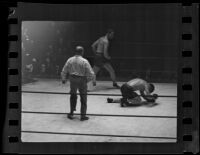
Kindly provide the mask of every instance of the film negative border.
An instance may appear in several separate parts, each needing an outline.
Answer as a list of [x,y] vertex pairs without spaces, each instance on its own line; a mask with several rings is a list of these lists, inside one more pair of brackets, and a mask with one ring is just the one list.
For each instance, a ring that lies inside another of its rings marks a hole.
[[19,58],[20,48],[17,46],[20,46],[19,41],[20,34],[18,34],[20,27],[20,25],[18,25],[17,12],[16,14],[17,4],[16,2],[14,3],[8,4],[8,17],[7,21],[8,27],[8,72],[7,70],[8,76],[8,84],[7,88],[8,92],[7,99],[7,114],[6,121],[7,129],[9,129],[5,131],[6,133],[6,147],[9,147],[9,153],[14,153],[18,152],[20,139],[20,119],[19,114],[21,110],[20,109],[20,101],[16,99],[19,94],[20,84],[20,66],[19,62],[20,62]]
[[[194,58],[198,56],[198,51],[194,51],[198,49],[198,43],[193,41],[198,40],[197,36],[198,26],[197,21],[198,4],[185,3],[182,4],[181,13],[182,14],[181,23],[182,32],[181,36],[181,45],[182,45],[180,53],[181,57],[181,67],[180,72],[182,76],[181,81],[181,91],[179,95],[184,96],[179,100],[182,108],[180,112],[183,112],[181,119],[182,119],[183,126],[182,126],[184,130],[182,139],[184,142],[184,152],[198,152],[198,144],[194,141],[196,137],[198,138],[198,126],[193,124],[199,121],[194,114],[198,114],[198,101],[194,104],[194,92],[193,92],[196,87],[194,83],[193,77],[196,75],[197,71],[193,62]],[[21,82],[20,67],[21,66],[20,59],[21,54],[20,53],[20,34],[12,33],[12,29],[17,29],[19,33],[21,26],[17,18],[16,6],[12,6],[11,10],[9,11],[8,26],[10,28],[10,32],[8,38],[9,49],[8,54],[9,59],[8,76],[8,95],[7,116],[6,123],[9,129],[6,134],[7,138],[6,144],[9,149],[9,153],[14,153],[19,152],[19,145],[21,137],[21,126],[20,128],[21,121],[20,117],[21,113],[21,106],[20,101],[16,96],[20,95],[21,88],[20,86]]]
[[197,141],[194,140],[198,135],[196,130],[199,130],[194,128],[196,119],[198,119],[199,118],[194,115],[198,116],[196,112],[194,111],[198,103],[194,101],[194,90],[195,84],[193,79],[194,77],[194,71],[195,65],[193,61],[195,58],[195,54],[198,53],[196,45],[197,35],[198,28],[195,26],[198,26],[197,22],[194,22],[198,20],[197,16],[198,12],[198,4],[188,3],[182,3],[182,44],[181,42],[182,48],[182,75],[183,79],[182,84],[182,93],[181,93],[183,97],[182,99],[183,112],[184,112],[182,120],[184,132],[183,134],[184,148],[183,152],[188,152],[197,153],[199,150],[198,146]]

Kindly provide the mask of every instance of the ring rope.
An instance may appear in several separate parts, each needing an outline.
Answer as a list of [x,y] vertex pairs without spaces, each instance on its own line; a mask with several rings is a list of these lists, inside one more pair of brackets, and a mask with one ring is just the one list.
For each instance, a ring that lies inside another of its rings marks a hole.
[[[56,94],[65,95],[69,95],[72,93],[60,92],[51,92],[37,91],[20,91],[23,93],[33,93],[48,94]],[[84,94],[87,95],[104,96],[123,96],[120,94],[99,94],[95,93],[97,94],[93,93],[89,93],[91,94]],[[178,96],[170,95],[160,95],[157,97],[169,97],[174,98],[172,97],[176,97]],[[80,95],[80,93],[77,93],[77,95]],[[142,96],[140,95],[139,95],[137,96]],[[148,96],[149,95],[145,96],[148,97]],[[83,93],[82,95],[84,95]]]
[[80,133],[76,133],[60,132],[52,132],[36,131],[23,131],[23,130],[20,132],[29,133],[33,133],[48,134],[55,134],[70,135],[75,135],[90,136],[102,136],[117,137],[121,137],[136,138],[145,138],[160,139],[177,139],[174,137],[159,137],[143,136],[138,136],[122,135],[111,135],[107,134],[109,135],[105,134],[92,134]]
[[[143,117],[158,118],[178,118],[175,116],[162,116],[148,115],[117,115],[111,114],[113,115],[109,114],[91,114],[87,113],[88,116],[106,116],[110,117],[108,116],[113,117]],[[65,115],[70,113],[51,112],[44,112],[30,111],[22,111],[22,113],[26,113],[39,114],[58,114],[63,115],[63,114]],[[80,115],[82,114],[76,113],[73,114],[76,115]]]
[[[129,57],[112,57],[112,59],[116,59],[127,60],[131,60],[129,59],[134,60],[132,59],[141,60],[139,59],[148,60],[152,60],[157,59],[164,60],[162,59],[167,60],[176,60],[179,58],[177,57],[163,57],[165,58],[161,57],[133,57],[135,58]],[[87,56],[87,58],[94,58],[94,56]]]
[[[28,133],[33,133],[50,134],[57,134],[74,135],[91,136],[102,136],[117,137],[121,137],[138,138],[145,138],[162,139],[177,139],[174,137],[158,137],[142,136],[138,136],[120,135],[115,135],[97,134],[92,134],[74,133],[70,133],[56,132],[52,132],[34,131],[23,131],[21,132]],[[163,118],[178,118],[175,116],[155,116],[137,115],[117,115],[99,114],[88,114],[86,115],[99,116],[103,116],[120,117],[146,117]],[[50,94],[72,94],[70,93],[66,93],[50,92],[32,91],[21,91],[24,93],[33,93]],[[22,111],[22,113],[28,113],[50,114],[67,114],[69,113],[65,113],[47,112],[40,112],[26,111]],[[88,95],[92,95],[115,96],[122,96],[118,94],[86,94]],[[158,96],[161,97],[178,97],[176,96]],[[73,115],[81,115],[77,113],[76,113]]]

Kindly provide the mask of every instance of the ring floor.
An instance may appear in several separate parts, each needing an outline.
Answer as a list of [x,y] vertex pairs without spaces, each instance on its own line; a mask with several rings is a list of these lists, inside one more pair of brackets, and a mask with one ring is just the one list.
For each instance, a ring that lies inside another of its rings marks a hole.
[[[165,118],[143,117],[125,117],[103,116],[90,116],[89,114],[90,119],[86,121],[80,121],[80,115],[75,115],[75,120],[69,120],[66,113],[68,113],[70,108],[69,105],[69,95],[51,94],[23,93],[22,94],[21,131],[36,131],[43,132],[64,133],[87,134],[85,135],[68,135],[60,134],[38,133],[31,133],[21,132],[21,138],[22,142],[176,142],[177,132],[177,118]],[[87,113],[90,114],[124,115],[155,116],[177,116],[177,97],[161,97],[157,99],[155,106],[144,105],[135,107],[126,107],[122,108],[118,103],[107,103],[106,100],[107,96],[102,96],[88,95],[88,104]],[[69,92],[69,81],[64,85],[62,85],[60,80],[52,79],[37,79],[37,81],[32,83],[22,85],[22,91],[34,91],[57,92]],[[108,81],[97,81],[97,87],[92,87],[90,82],[88,85],[90,92],[87,94],[120,94],[120,90],[112,88],[112,82]],[[173,83],[155,83],[155,93],[159,95],[168,95],[177,96],[177,84]],[[80,96],[78,98],[76,113],[80,113]],[[60,114],[32,113],[27,113],[27,111],[33,112],[37,112],[62,113]],[[156,138],[154,137],[173,137],[172,139]],[[86,135],[91,134],[106,135],[104,136]],[[122,137],[110,136],[107,135],[122,135]],[[109,96],[114,98],[120,98],[117,96]],[[137,136],[135,137],[123,137],[124,136]],[[119,85],[123,84],[125,82],[119,82]]]

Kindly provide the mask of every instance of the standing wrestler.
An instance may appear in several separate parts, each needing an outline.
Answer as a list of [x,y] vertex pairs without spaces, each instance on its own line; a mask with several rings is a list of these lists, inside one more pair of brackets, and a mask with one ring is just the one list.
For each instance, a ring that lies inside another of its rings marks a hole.
[[[117,88],[120,88],[117,83],[116,81],[116,77],[115,72],[113,68],[110,63],[111,58],[109,54],[108,55],[108,50],[110,42],[113,39],[114,35],[114,31],[110,29],[111,30],[108,30],[106,35],[100,38],[92,44],[92,49],[94,53],[95,57],[94,61],[94,65],[93,69],[96,76],[100,69],[100,68],[104,67],[109,73],[112,81],[113,81],[113,86]],[[96,78],[94,78],[93,82],[93,86],[96,86]]]
[[92,81],[95,76],[95,75],[88,61],[82,57],[84,53],[84,51],[83,47],[79,46],[77,46],[75,52],[75,56],[72,57],[68,59],[63,68],[61,73],[62,83],[64,84],[66,80],[66,77],[69,77],[70,83],[70,95],[71,93],[70,100],[70,113],[68,114],[68,118],[71,119],[73,119],[73,114],[76,108],[77,100],[77,89],[78,89],[80,93],[81,109],[81,121],[87,120],[90,119],[86,116],[87,104],[87,82]]
[[143,102],[142,101],[140,97],[135,91],[139,91],[142,98],[146,100],[148,102],[155,102],[158,97],[158,95],[156,94],[151,95],[155,88],[153,84],[148,82],[144,80],[139,78],[135,78],[122,85],[121,89],[122,97],[123,98],[117,99],[107,98],[107,102],[110,103],[120,103],[122,107],[134,105],[139,105]]

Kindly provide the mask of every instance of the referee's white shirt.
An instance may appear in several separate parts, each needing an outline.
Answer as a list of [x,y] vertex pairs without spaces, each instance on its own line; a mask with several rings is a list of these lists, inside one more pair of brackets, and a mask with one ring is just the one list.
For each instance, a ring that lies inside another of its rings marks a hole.
[[89,64],[88,60],[87,60],[81,56],[80,55],[76,55],[68,59],[63,68],[61,73],[62,79],[62,80],[66,80],[66,76],[67,74],[72,75],[80,76],[83,77],[87,77],[88,80],[92,80],[93,79],[95,75],[93,69],[92,69],[90,64]]

